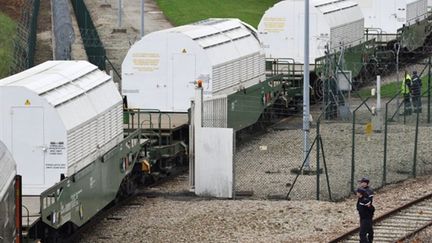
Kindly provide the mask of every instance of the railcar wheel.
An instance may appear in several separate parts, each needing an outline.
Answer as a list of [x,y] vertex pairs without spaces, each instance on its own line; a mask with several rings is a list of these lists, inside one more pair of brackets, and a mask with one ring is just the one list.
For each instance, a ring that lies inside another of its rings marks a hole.
[[322,79],[321,78],[317,78],[319,79],[315,80],[313,87],[314,96],[315,100],[315,102],[319,102],[323,100],[324,94],[324,83]]

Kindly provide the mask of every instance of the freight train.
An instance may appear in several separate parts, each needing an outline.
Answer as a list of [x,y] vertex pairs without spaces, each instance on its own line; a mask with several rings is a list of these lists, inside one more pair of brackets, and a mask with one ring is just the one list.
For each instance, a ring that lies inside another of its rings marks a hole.
[[[302,95],[302,60],[288,53],[280,57],[270,56],[267,51],[273,44],[267,44],[262,34],[283,33],[289,21],[284,17],[269,17],[265,14],[262,20],[268,31],[256,31],[250,26],[236,19],[212,19],[147,35],[131,48],[122,65],[122,97],[109,76],[98,70],[96,66],[83,61],[53,61],[45,63],[0,81],[0,112],[5,115],[0,121],[0,138],[10,150],[17,164],[17,172],[23,176],[23,206],[30,211],[24,213],[23,236],[28,239],[56,242],[91,220],[98,213],[116,199],[132,194],[137,182],[145,183],[157,176],[168,174],[175,165],[186,163],[187,145],[188,111],[195,81],[202,80],[204,88],[203,126],[227,127],[240,131],[272,117],[274,113],[287,114],[300,110]],[[321,24],[314,47],[325,52],[316,54],[315,68],[311,77],[316,81],[322,78],[325,65],[341,65],[343,70],[350,70],[355,78],[360,78],[364,69],[378,69],[385,59],[393,61],[394,55],[390,50],[397,41],[403,50],[417,50],[428,44],[430,30],[429,15],[407,23],[399,29],[395,39],[384,40],[363,33],[364,22],[358,6],[349,1],[322,1],[312,3],[317,23]],[[283,39],[293,41],[286,49],[298,52],[302,50],[300,36],[282,35]],[[301,26],[301,14],[293,13],[296,26]],[[291,1],[284,1],[277,4],[286,4]],[[404,40],[419,40],[412,43]]]
[[[123,94],[127,96],[131,106],[137,108],[155,108],[165,111],[173,111],[186,112],[193,95],[193,82],[202,79],[204,90],[203,126],[226,127],[239,131],[278,115],[284,116],[300,110],[302,106],[302,101],[304,1],[294,1],[286,0],[277,3],[265,12],[258,26],[258,30],[237,19],[209,19],[187,25],[148,34],[131,47],[122,65]],[[355,1],[345,0],[336,1],[328,0],[313,0],[310,5],[310,57],[311,62],[310,83],[313,101],[320,101],[328,90],[323,88],[330,82],[335,95],[343,89],[348,91],[366,85],[378,74],[383,75],[395,70],[397,54],[400,63],[414,62],[425,56],[430,45],[431,30],[426,0],[390,0],[385,11],[377,11],[376,7],[382,7],[380,1],[359,0]]]
[[[47,242],[59,242],[82,226],[113,201],[132,194],[138,182],[144,183],[152,178],[150,171],[161,176],[170,173],[170,168],[182,161],[188,148],[184,143],[170,140],[170,144],[164,144],[158,136],[149,136],[155,132],[123,124],[123,100],[112,78],[87,61],[49,61],[0,81],[0,110],[3,115],[0,121],[0,138],[11,152],[17,164],[17,171],[22,177],[22,203],[25,210],[23,214],[23,235],[24,239],[41,240]],[[0,166],[9,166],[0,172],[7,173],[7,180],[3,184],[11,185],[10,177],[15,167],[11,167],[8,160]],[[9,200],[14,196],[8,188]],[[6,233],[11,233],[9,227]]]
[[[413,63],[424,57],[430,53],[431,26],[427,0],[394,0],[390,1],[346,0],[335,1],[327,0],[315,0],[310,2],[310,40],[311,84],[314,88],[315,97],[322,98],[323,94],[323,82],[331,76],[336,77],[341,73],[354,89],[365,85],[377,75],[395,71],[397,55],[401,63]],[[270,65],[267,65],[272,69],[276,69],[271,63],[285,62],[289,61],[299,65],[303,65],[304,39],[304,1],[295,1],[285,0],[277,3],[265,12],[258,26],[258,33]]]
[[201,80],[203,84],[204,106],[204,126],[228,127],[238,131],[257,123],[260,118],[271,112],[273,104],[278,103],[288,111],[298,109],[300,99],[302,93],[300,80],[296,77],[286,74],[267,76],[265,68],[265,56],[255,29],[249,25],[237,19],[208,19],[194,23],[151,33],[145,36],[131,47],[122,63],[122,89],[123,95],[127,96],[129,108],[144,109],[156,109],[166,112],[187,112],[194,94],[194,85],[197,80]]

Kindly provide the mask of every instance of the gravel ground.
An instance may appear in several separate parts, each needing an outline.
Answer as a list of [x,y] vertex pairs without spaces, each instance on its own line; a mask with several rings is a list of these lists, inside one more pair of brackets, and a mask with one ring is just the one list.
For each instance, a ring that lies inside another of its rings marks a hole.
[[[132,202],[101,222],[95,227],[84,233],[80,242],[211,242],[325,242],[358,225],[358,217],[355,207],[356,199],[352,196],[345,200],[337,203],[312,200],[298,201],[239,200],[213,200],[187,196],[188,182],[186,174],[177,178],[157,188],[150,188],[147,194],[138,197]],[[377,216],[389,211],[411,200],[425,195],[432,190],[432,179],[429,175],[415,180],[411,179],[397,184],[390,185],[377,191],[374,201]],[[415,237],[424,240],[419,242],[428,242],[432,235],[430,228]]]
[[[300,128],[302,123],[301,117],[294,117],[289,120],[286,127],[278,125],[275,130],[270,130],[265,134],[239,146],[235,158],[235,173],[236,191],[253,192],[254,198],[285,197],[294,183],[296,183],[288,197],[295,200],[316,199],[316,174],[298,176],[292,170],[300,168],[304,158],[303,149],[303,133]],[[320,128],[332,198],[339,200],[351,194],[352,142],[352,121],[347,122],[322,122]],[[355,130],[355,151],[354,180],[366,176],[370,177],[377,187],[381,187],[383,182],[384,154],[384,132],[373,132],[369,136],[366,132],[366,123],[371,120],[371,114],[360,109],[357,115]],[[406,117],[406,125],[403,124],[403,119],[398,116],[400,122],[392,122],[388,125],[386,173],[386,183],[392,183],[406,179],[412,176],[414,162],[415,116]],[[432,170],[432,127],[425,126],[426,116],[422,113],[418,136],[416,175],[429,174]],[[322,199],[329,199],[326,175],[323,172],[320,176],[320,191]],[[310,156],[310,167],[315,173],[317,166],[317,159],[316,146],[314,146]],[[310,145],[316,136],[316,124],[310,129]],[[324,157],[320,152],[320,169],[324,169]]]
[[[91,14],[95,26],[107,52],[107,56],[113,64],[115,69],[121,74],[121,65],[131,45],[140,39],[140,7],[141,1],[136,0],[132,1],[123,1],[123,7],[122,24],[119,28],[118,21],[118,0],[86,0],[85,3]],[[155,31],[172,27],[160,10],[154,0],[146,0],[144,8],[145,11],[144,28],[145,35]],[[126,32],[116,31],[116,29],[122,29]]]
[[[315,198],[315,176],[301,176],[298,184],[291,197],[297,201],[273,201],[257,199],[272,194],[285,195],[294,178],[289,170],[300,166],[302,155],[299,140],[294,138],[301,138],[301,133],[287,130],[271,132],[279,139],[265,136],[238,150],[246,155],[247,166],[235,167],[251,185],[242,185],[242,180],[238,180],[240,190],[254,190],[255,199],[231,200],[213,200],[194,197],[189,195],[188,190],[187,176],[180,177],[158,188],[149,188],[149,193],[138,197],[132,202],[101,222],[94,228],[84,233],[80,242],[245,242],[324,242],[357,225],[358,221],[354,196],[337,203],[323,201],[307,200]],[[138,11],[128,12],[124,19],[125,33],[112,32],[117,26],[117,10],[116,1],[86,0],[107,51],[108,55],[118,69],[124,56],[132,43],[139,38],[139,25],[136,19]],[[326,154],[334,197],[342,198],[350,194],[349,171],[346,166],[351,160],[351,124],[339,125],[327,124],[323,131],[324,147],[331,147],[333,154]],[[410,180],[378,190],[374,203],[377,209],[378,216],[412,199],[428,193],[432,187],[432,178],[423,177],[416,180]],[[382,149],[378,146],[382,141],[381,134],[374,134],[368,139],[364,132],[364,124],[357,126],[359,137],[357,143],[367,148],[357,154],[359,167],[356,173],[356,178],[368,173],[374,183],[382,180],[378,161],[382,161]],[[390,181],[396,181],[407,178],[404,168],[407,158],[400,153],[400,145],[407,132],[412,133],[412,128],[395,126],[389,129],[393,136],[389,143],[394,145],[395,149],[389,149],[389,167],[394,166],[393,174],[389,173]],[[420,149],[426,154],[421,160],[426,165],[430,159],[430,132],[427,128],[419,134],[426,139]],[[160,15],[153,1],[146,1],[148,16],[156,16],[167,25],[161,28],[171,27]],[[265,154],[275,150],[286,150],[287,145],[291,148],[290,163],[286,163],[287,153],[280,153],[271,157]],[[325,179],[323,175],[320,189],[326,199]],[[423,239],[430,238],[432,229],[424,233]],[[137,10],[138,0],[127,6]],[[298,142],[295,144],[284,143],[289,140]],[[111,7],[102,6],[104,2],[110,3]],[[270,158],[268,162],[256,158]],[[387,76],[384,81],[394,79]],[[256,175],[257,170],[264,174]],[[153,31],[148,29],[147,24],[146,33]],[[156,20],[156,26],[162,25]]]
[[37,41],[35,51],[35,66],[46,61],[53,59],[52,44],[52,34],[51,11],[51,1],[41,1],[40,6],[37,25]]
[[404,242],[405,243],[431,243],[432,241],[432,227],[429,227],[427,228]]

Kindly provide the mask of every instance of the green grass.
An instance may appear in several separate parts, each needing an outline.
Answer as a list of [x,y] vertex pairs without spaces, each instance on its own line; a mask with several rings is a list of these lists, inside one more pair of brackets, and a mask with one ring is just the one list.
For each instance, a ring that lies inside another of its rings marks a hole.
[[209,18],[238,18],[247,23],[255,27],[257,27],[260,20],[265,11],[279,1],[277,0],[155,0],[168,19],[171,23],[177,26],[187,24]]
[[13,38],[16,32],[16,25],[14,21],[4,14],[0,13],[0,79],[8,75],[12,61],[13,55]]
[[[393,83],[386,84],[382,86],[381,87],[381,97],[385,98],[383,97],[391,98],[397,94],[399,92],[400,88],[400,83],[398,84],[397,82],[393,82]],[[371,88],[370,87],[366,87],[359,90],[359,94],[363,97],[367,97],[370,96],[371,90]],[[429,77],[426,76],[422,77],[422,93],[426,92],[427,88],[427,84],[428,78]]]

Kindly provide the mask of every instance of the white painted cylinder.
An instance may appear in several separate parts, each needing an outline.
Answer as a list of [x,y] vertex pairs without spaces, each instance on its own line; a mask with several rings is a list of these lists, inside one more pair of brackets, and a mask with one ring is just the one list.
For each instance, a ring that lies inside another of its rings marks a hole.
[[48,61],[17,74],[0,80],[0,138],[6,145],[16,161],[18,174],[23,175],[23,195],[37,195],[60,181],[61,175],[71,176],[91,163],[101,155],[109,151],[123,139],[122,99],[111,77],[94,65],[84,61]]

